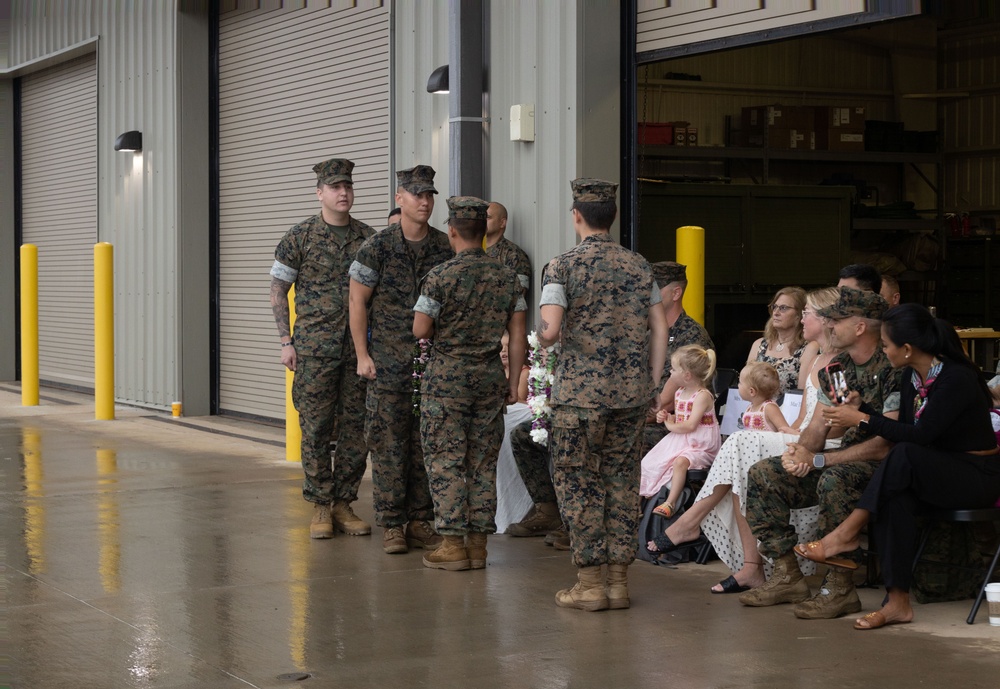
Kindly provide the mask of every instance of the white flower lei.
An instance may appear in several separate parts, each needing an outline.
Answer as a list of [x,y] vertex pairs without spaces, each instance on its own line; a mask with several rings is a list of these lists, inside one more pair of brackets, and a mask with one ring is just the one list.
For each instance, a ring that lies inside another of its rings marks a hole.
[[556,343],[549,347],[542,347],[536,332],[532,331],[528,337],[530,366],[528,380],[528,392],[527,403],[532,413],[532,429],[530,434],[533,441],[542,445],[547,445],[553,410],[549,404],[554,377],[553,373],[561,345]]

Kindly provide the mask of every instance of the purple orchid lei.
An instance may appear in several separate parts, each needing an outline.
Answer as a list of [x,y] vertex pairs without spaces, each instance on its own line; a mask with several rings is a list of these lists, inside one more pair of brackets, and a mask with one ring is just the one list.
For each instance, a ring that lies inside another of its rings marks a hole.
[[552,409],[549,403],[554,379],[554,371],[560,346],[558,343],[546,348],[541,345],[537,333],[533,331],[528,337],[529,350],[529,370],[527,403],[532,413],[531,439],[540,445],[547,445],[551,423]]

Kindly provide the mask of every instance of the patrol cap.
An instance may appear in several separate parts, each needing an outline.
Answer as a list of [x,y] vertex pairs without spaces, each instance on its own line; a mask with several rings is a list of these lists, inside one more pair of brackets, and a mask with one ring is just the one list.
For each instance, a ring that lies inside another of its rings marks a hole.
[[882,320],[884,313],[888,308],[888,304],[878,293],[844,286],[839,287],[839,298],[833,305],[816,311],[818,316],[836,320],[855,316],[875,320]]
[[435,175],[435,171],[432,167],[425,165],[418,165],[414,167],[396,172],[398,186],[413,194],[419,194],[428,191],[436,194],[438,193],[433,184],[433,180]]
[[651,265],[653,276],[659,286],[664,287],[670,283],[677,282],[686,281],[686,266],[672,261],[661,261]]
[[592,178],[579,178],[571,181],[571,185],[574,202],[598,202],[615,201],[618,184],[603,180]]
[[342,182],[347,182],[353,184],[352,173],[355,164],[347,159],[334,158],[315,164],[312,169],[317,176],[318,181],[328,185],[333,185]]
[[487,216],[488,203],[476,197],[470,196],[456,196],[447,198],[447,203],[449,211],[449,220],[457,219],[486,220]]

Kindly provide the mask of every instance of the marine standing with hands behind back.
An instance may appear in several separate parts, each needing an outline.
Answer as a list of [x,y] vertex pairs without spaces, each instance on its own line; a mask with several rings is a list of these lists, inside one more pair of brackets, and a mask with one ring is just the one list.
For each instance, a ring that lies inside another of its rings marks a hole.
[[420,281],[432,268],[454,256],[446,235],[428,224],[434,205],[434,170],[430,166],[421,165],[397,172],[396,202],[403,212],[400,222],[374,235],[362,245],[350,270],[351,333],[358,359],[357,374],[368,380],[365,433],[372,455],[372,472],[376,523],[383,528],[383,549],[388,554],[406,553],[409,547],[435,548],[442,540],[428,524],[434,515],[420,444],[418,417],[414,413],[412,398],[413,353],[416,342],[412,332],[413,308],[419,296]]
[[[357,378],[354,350],[348,338],[348,270],[360,245],[376,231],[349,216],[354,200],[352,173],[355,164],[347,159],[330,159],[312,167],[317,176],[316,192],[322,212],[292,227],[278,244],[271,273],[270,301],[281,340],[281,362],[295,373],[292,394],[302,433],[301,455],[305,475],[303,497],[315,505],[310,530],[311,538],[333,538],[334,526],[350,535],[369,535],[371,526],[356,516],[349,504],[357,499],[358,488],[364,473],[367,451],[364,439],[365,381]],[[289,289],[295,284],[297,315],[293,340],[290,325]],[[335,462],[331,461],[330,440],[336,426],[339,430]]]
[[495,517],[497,507],[496,470],[504,429],[504,402],[517,402],[518,375],[506,379],[499,356],[500,340],[505,330],[510,332],[509,359],[512,370],[519,371],[525,357],[525,302],[516,272],[487,256],[481,246],[486,229],[486,203],[475,197],[449,197],[448,237],[457,256],[429,271],[414,309],[413,335],[435,340],[421,382],[420,411],[421,441],[434,504],[437,530],[444,538],[441,545],[422,559],[425,567],[450,571],[485,568],[487,535],[496,531]]
[[551,444],[555,485],[560,507],[569,529],[574,563],[578,569],[578,584],[555,594],[557,606],[591,611],[629,607],[627,568],[636,557],[639,504],[640,438],[645,415],[663,370],[667,337],[660,293],[647,260],[616,243],[608,233],[618,211],[615,202],[617,184],[595,179],[576,179],[571,184],[574,201],[571,212],[578,245],[550,261],[543,282],[539,338],[543,347],[562,341],[551,396],[553,410]]

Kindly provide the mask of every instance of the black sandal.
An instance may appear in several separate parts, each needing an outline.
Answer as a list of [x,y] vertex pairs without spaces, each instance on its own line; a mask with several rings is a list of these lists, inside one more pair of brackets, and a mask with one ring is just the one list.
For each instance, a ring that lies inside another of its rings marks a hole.
[[724,594],[739,593],[750,590],[750,586],[740,585],[733,575],[728,577],[718,583],[722,587],[722,591],[718,591],[714,589],[710,589],[712,594]]

